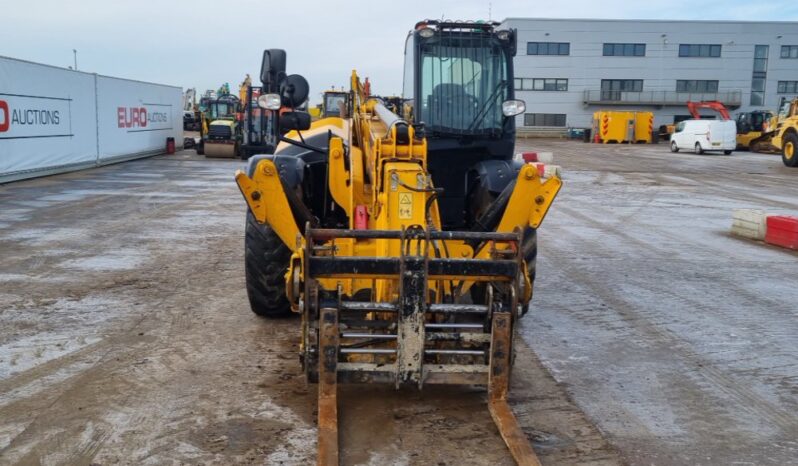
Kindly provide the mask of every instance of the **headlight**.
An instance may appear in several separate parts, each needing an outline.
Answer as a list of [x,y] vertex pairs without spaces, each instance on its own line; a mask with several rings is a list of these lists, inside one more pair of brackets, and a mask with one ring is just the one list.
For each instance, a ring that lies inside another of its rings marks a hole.
[[259,107],[269,110],[279,110],[281,107],[281,98],[279,94],[265,94],[259,96],[257,101]]
[[526,109],[525,102],[521,100],[507,100],[502,103],[502,111],[505,116],[509,117],[518,115],[524,113]]
[[508,30],[500,30],[502,31],[498,31],[497,34],[498,39],[503,40],[508,40],[510,37],[510,31]]
[[434,34],[434,30],[428,27],[424,27],[420,29],[419,28],[418,33],[419,35],[424,38],[429,38],[433,36]]

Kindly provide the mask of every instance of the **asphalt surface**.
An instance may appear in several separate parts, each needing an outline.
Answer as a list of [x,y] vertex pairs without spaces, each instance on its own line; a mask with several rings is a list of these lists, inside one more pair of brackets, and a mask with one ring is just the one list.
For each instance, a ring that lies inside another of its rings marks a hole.
[[521,140],[518,150],[551,151],[564,170],[564,186],[539,233],[540,251],[533,315],[522,322],[524,338],[548,369],[631,464],[798,464],[798,253],[729,235],[733,208],[757,208],[772,213],[798,215],[798,170],[785,167],[778,156],[737,152],[730,156],[669,153],[665,144],[649,146],[601,145]]
[[[260,320],[249,311],[243,283],[243,202],[231,176],[241,162],[200,158],[188,152],[0,186],[0,464],[309,464],[315,460],[315,388],[304,383],[296,356],[298,320]],[[510,402],[544,464],[589,464],[593,465],[796,464],[798,449],[798,253],[730,236],[731,209],[741,207],[798,215],[798,170],[785,168],[777,157],[737,152],[733,156],[672,154],[664,146],[601,146],[561,141],[521,140],[519,150],[550,150],[564,170],[564,187],[539,232],[538,276],[532,312],[523,319]],[[346,387],[341,393],[342,464],[513,464],[484,406],[484,391],[470,389],[402,391],[372,387]]]
[[[165,156],[0,186],[0,447],[0,464],[87,465],[132,464],[267,464],[306,465],[316,461],[316,388],[305,383],[298,360],[299,319],[265,320],[250,313],[244,285],[243,262],[244,203],[232,178],[239,161],[205,159],[189,151],[173,156]],[[342,465],[509,465],[514,464],[489,415],[483,389],[430,387],[422,391],[356,386],[341,389],[340,414]],[[529,347],[519,340],[510,402],[544,464],[617,465],[621,458],[548,373]]]

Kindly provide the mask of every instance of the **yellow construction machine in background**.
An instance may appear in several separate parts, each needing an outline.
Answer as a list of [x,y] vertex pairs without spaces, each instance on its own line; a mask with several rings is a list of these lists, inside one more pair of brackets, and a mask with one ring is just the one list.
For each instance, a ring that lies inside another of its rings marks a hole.
[[763,152],[774,149],[770,143],[770,138],[772,131],[776,128],[778,118],[776,114],[769,110],[758,110],[749,112],[743,112],[736,114],[735,120],[737,128],[737,143],[738,149],[747,149],[753,152]]
[[777,151],[781,153],[783,163],[789,167],[798,167],[798,98],[784,104],[779,114],[775,129],[771,132],[772,136],[769,142]]
[[538,460],[506,401],[517,321],[525,312],[532,293],[537,231],[562,184],[556,176],[543,181],[534,166],[513,162],[514,117],[524,111],[524,103],[514,99],[512,63],[516,42],[514,30],[497,30],[498,23],[418,22],[406,45],[416,52],[404,76],[419,77],[428,65],[449,70],[426,83],[413,78],[414,93],[404,104],[419,112],[418,120],[394,113],[352,72],[350,98],[342,115],[311,122],[308,114],[294,109],[308,97],[299,75],[285,75],[285,51],[265,50],[261,77],[264,91],[258,101],[273,119],[275,154],[251,157],[247,172],[236,172],[236,180],[248,205],[245,264],[250,302],[254,312],[271,317],[290,310],[302,314],[300,356],[308,381],[319,383],[319,464],[332,465],[338,462],[337,383],[386,383],[398,387],[434,384],[485,385],[488,393],[488,408],[517,463],[536,466]]

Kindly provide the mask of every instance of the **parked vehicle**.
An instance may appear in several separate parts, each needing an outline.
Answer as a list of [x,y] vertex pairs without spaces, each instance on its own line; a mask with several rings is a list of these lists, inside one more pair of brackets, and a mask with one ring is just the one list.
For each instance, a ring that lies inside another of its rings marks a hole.
[[674,132],[671,136],[671,152],[677,152],[682,149],[688,150],[692,149],[697,154],[702,154],[709,151],[721,151],[728,156],[737,147],[736,134],[736,123],[732,120],[684,120],[676,125]]

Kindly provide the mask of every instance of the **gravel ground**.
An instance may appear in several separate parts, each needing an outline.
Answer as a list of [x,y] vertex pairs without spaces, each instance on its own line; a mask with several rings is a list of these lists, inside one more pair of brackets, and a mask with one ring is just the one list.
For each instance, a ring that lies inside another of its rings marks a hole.
[[[86,465],[133,464],[311,464],[315,457],[315,387],[305,385],[297,357],[298,319],[266,320],[254,316],[248,309],[243,277],[243,231],[244,205],[232,176],[240,161],[208,160],[188,152],[0,186],[0,452],[0,464]],[[342,463],[364,465],[509,465],[513,463],[488,413],[482,389],[432,387],[421,391],[356,386],[343,388],[340,400]],[[620,465],[619,454],[577,408],[563,386],[551,377],[530,347],[520,340],[510,402],[544,464]],[[538,309],[528,328],[537,328],[543,310]]]

